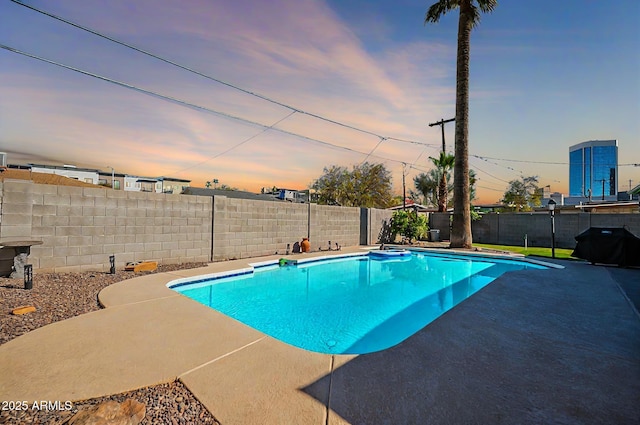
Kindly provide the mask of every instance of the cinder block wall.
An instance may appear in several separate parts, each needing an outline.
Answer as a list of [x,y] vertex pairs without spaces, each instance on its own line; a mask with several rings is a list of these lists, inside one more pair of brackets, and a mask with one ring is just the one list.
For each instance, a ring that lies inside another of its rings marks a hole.
[[6,180],[0,183],[0,239],[3,241],[22,241],[30,239],[32,228],[32,217],[34,200],[39,201],[43,197],[33,193],[34,184],[21,180]]
[[[527,242],[529,246],[551,247],[551,219],[549,213],[491,213],[483,215],[481,219],[472,222],[473,242],[482,243],[524,246],[524,237],[527,236]],[[590,227],[625,227],[636,235],[640,237],[640,214],[634,213],[617,214],[591,213],[564,213],[555,214],[555,238],[557,247],[571,249],[575,248],[575,236],[579,234]]]
[[328,249],[328,241],[332,242],[331,248],[335,249],[336,242],[343,247],[380,243],[383,230],[388,224],[393,212],[384,210],[352,208],[236,199],[218,196],[214,197],[183,196],[113,190],[106,188],[84,188],[38,184],[20,180],[7,180],[0,184],[0,241],[36,240],[44,243],[32,246],[29,261],[38,272],[69,272],[91,270],[109,270],[109,256],[115,255],[116,267],[121,268],[128,262],[150,260],[168,264],[172,263],[217,261],[277,254],[283,255],[305,236],[310,238],[312,250]]
[[439,230],[439,236],[440,240],[450,240],[450,217],[449,213],[444,212],[440,213],[434,212],[429,214],[429,230]]
[[391,219],[393,215],[393,212],[389,210],[373,209],[369,209],[367,244],[372,245],[382,243],[392,242],[390,239],[389,228]]
[[308,204],[299,204],[236,199],[217,196],[214,199],[214,216],[213,261],[244,258],[276,254],[285,254],[287,244],[292,248],[294,243],[302,241],[302,237],[307,237],[308,227]]
[[321,249],[326,251],[329,247],[328,242],[331,241],[333,250],[336,246],[336,242],[341,246],[356,246],[360,244],[360,208],[356,207],[338,207],[313,204],[309,204],[310,210],[310,235],[311,249],[316,250]]
[[162,194],[118,191],[102,188],[84,188],[35,184],[31,182],[6,180],[4,184],[2,205],[3,217],[0,236],[5,240],[30,239],[41,240],[44,244],[31,247],[30,261],[38,271],[68,272],[90,270],[109,270],[109,255],[115,255],[116,266],[121,268],[129,261],[155,260],[170,264],[197,261],[209,261],[211,242],[211,199],[207,197],[180,197]]

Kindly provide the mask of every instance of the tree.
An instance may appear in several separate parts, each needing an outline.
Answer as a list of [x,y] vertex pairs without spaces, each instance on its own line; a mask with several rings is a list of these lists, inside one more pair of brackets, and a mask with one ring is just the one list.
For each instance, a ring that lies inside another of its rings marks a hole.
[[390,224],[390,230],[393,236],[399,234],[405,238],[410,242],[414,239],[421,239],[425,237],[428,230],[428,226],[426,216],[418,214],[416,211],[406,210],[398,210],[393,213]]
[[425,23],[436,23],[444,15],[451,10],[459,8],[457,48],[456,91],[454,188],[454,209],[450,243],[451,248],[471,248],[472,242],[470,201],[468,147],[469,80],[470,44],[471,30],[480,22],[480,12],[486,13],[493,11],[497,4],[497,0],[441,0],[429,7],[425,17]]
[[417,191],[417,193],[410,191],[411,196],[421,195],[423,200],[421,201],[424,205],[431,206],[438,206],[437,194],[438,184],[440,177],[438,172],[435,168],[426,173],[421,173],[414,177],[414,186]]
[[[433,169],[426,173],[422,173],[414,177],[414,185],[418,193],[411,192],[412,196],[421,195],[424,199],[423,204],[438,207],[440,197],[438,189],[441,181],[441,172],[437,169]],[[476,190],[476,174],[474,170],[469,170],[470,201],[475,200]],[[447,174],[446,178],[447,186],[447,208],[452,204],[453,186],[450,182],[450,174]]]
[[469,193],[470,197],[470,201],[473,201],[476,197],[476,186],[477,179],[476,174],[474,170],[470,169],[469,172],[469,185],[470,189]]
[[438,212],[447,212],[448,190],[448,173],[453,168],[455,161],[454,156],[441,151],[438,159],[430,157],[430,159],[437,169],[440,176],[438,187]]
[[371,164],[366,162],[355,167],[350,171],[345,167],[333,165],[329,168],[325,167],[322,176],[315,181],[311,187],[317,192],[318,204],[349,206],[387,208],[393,199],[392,190],[391,174],[383,164]]
[[[437,169],[432,169],[426,173],[422,173],[414,177],[414,185],[416,190],[421,194],[424,199],[424,204],[430,206],[438,207],[440,202],[439,188],[441,181],[441,172]],[[453,187],[450,181],[450,174],[446,175],[447,189],[447,205],[450,205],[450,196],[453,192]]]
[[541,191],[538,185],[538,176],[525,177],[523,176],[518,180],[513,180],[509,182],[509,186],[504,195],[502,202],[508,205],[512,209],[518,212],[523,211],[530,211],[532,207],[541,205]]

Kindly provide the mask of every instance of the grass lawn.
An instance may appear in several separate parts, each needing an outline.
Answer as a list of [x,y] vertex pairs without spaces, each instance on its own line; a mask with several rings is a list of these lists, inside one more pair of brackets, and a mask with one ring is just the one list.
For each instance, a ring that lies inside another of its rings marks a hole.
[[[500,245],[482,244],[474,243],[473,246],[483,248],[514,252],[527,256],[531,255],[552,258],[552,253],[551,248],[535,247],[529,247],[526,249],[522,246],[510,246]],[[575,260],[575,258],[569,255],[574,251],[571,249],[555,248],[555,257],[558,259],[570,259]]]

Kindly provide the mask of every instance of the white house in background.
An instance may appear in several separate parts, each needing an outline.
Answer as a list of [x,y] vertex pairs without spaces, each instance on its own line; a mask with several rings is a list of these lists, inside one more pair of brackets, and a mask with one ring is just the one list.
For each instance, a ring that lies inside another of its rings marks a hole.
[[181,194],[184,188],[189,187],[190,183],[190,180],[179,179],[168,177],[160,177],[156,178],[135,176],[131,175],[124,175],[124,190],[127,191],[153,192],[158,193],[166,193]]
[[161,188],[160,192],[163,193],[181,194],[184,190],[190,186],[190,180],[181,179],[169,177],[162,176],[157,179],[161,184]]
[[74,179],[88,183],[98,185],[99,183],[99,171],[94,169],[80,168],[73,165],[66,165],[60,166],[36,164],[28,164],[32,172],[39,173],[45,173],[59,175]]
[[45,173],[63,176],[92,184],[106,186],[111,186],[116,190],[147,192],[181,194],[184,189],[190,186],[190,180],[162,176],[156,178],[131,175],[119,173],[115,173],[113,169],[109,172],[85,168],[79,168],[73,165],[66,165],[60,166],[54,165],[28,164],[27,166],[33,173]]
[[161,193],[162,189],[162,183],[158,179],[152,178],[129,175],[125,175],[124,180],[124,191],[152,192]]

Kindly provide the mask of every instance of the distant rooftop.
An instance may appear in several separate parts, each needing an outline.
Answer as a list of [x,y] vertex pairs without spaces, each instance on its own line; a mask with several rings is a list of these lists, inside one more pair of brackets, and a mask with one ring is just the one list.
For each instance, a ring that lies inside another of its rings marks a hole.
[[33,181],[34,183],[41,184],[46,184],[66,186],[100,188],[103,186],[100,186],[59,175],[54,174],[33,172],[28,169],[6,168],[4,169],[0,169],[0,180],[3,181],[6,179],[27,180]]
[[257,194],[245,191],[229,190],[203,188],[189,187],[182,192],[186,195],[207,196],[223,196],[231,198],[266,201],[280,201],[275,194]]

